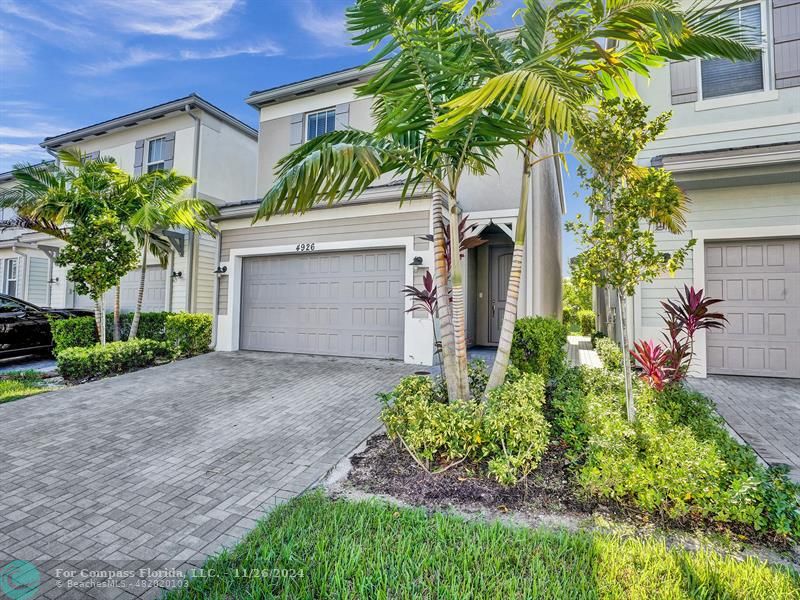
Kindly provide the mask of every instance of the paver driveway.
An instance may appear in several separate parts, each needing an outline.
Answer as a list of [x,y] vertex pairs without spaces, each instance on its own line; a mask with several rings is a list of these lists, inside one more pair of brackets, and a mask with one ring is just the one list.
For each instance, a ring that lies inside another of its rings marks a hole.
[[[378,427],[376,392],[387,389],[414,367],[394,362],[243,352],[217,353],[0,405],[0,568],[13,558],[31,561],[43,574],[39,598],[156,596],[159,589],[94,587],[97,578],[87,578],[82,589],[66,590],[82,577],[56,577],[56,569],[122,569],[127,566],[185,570],[188,565],[201,565],[205,557],[236,542],[267,509],[307,488]],[[135,577],[125,583],[135,585]]]
[[719,413],[733,430],[751,445],[763,460],[771,465],[784,464],[789,466],[793,480],[800,482],[800,380],[792,379],[712,375],[705,379],[690,378],[690,385],[713,400]]

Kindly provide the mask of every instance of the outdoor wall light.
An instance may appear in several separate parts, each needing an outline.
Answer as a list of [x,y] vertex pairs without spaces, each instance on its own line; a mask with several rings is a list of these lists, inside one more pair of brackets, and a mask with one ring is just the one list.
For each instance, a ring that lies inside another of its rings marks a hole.
[[420,256],[415,256],[412,261],[412,262],[408,264],[411,266],[421,266],[423,263],[423,258]]
[[218,276],[226,273],[227,271],[227,266],[219,266],[212,272],[217,275],[219,275]]
[[173,271],[171,275],[172,278],[181,278],[182,276],[182,272],[180,271]]
[[58,284],[59,282],[59,277],[55,277],[48,280],[48,284],[53,285]]

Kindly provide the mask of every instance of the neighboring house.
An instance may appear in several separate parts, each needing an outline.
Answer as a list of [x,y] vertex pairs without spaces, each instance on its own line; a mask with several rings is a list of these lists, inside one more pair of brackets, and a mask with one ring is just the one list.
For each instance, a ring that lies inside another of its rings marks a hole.
[[[691,200],[685,235],[675,236],[659,231],[656,237],[666,253],[693,238],[698,242],[682,270],[674,278],[664,277],[642,287],[628,308],[636,338],[659,339],[662,326],[660,300],[675,296],[675,288],[691,285],[725,301],[718,306],[729,321],[724,331],[700,332],[696,345],[695,375],[720,374],[800,378],[800,0],[773,0],[739,5],[731,14],[762,34],[763,56],[756,61],[731,63],[723,60],[695,60],[675,63],[655,73],[649,85],[643,81],[638,91],[654,113],[671,110],[673,115],[668,131],[639,157],[642,164],[669,168]],[[603,319],[614,320],[610,310]]]
[[[196,179],[189,194],[221,205],[238,199],[252,197],[255,189],[257,134],[255,130],[196,95],[192,95],[46,139],[40,145],[54,155],[59,149],[76,147],[90,156],[111,156],[123,170],[134,175],[157,169],[171,169]],[[212,313],[216,281],[217,241],[212,236],[176,230],[172,235],[174,250],[165,270],[154,257],[149,257],[143,310],[168,310]],[[62,243],[47,236],[25,230],[6,230],[0,242],[0,256],[4,258],[3,290],[16,291],[14,295],[32,302],[57,307],[92,307],[91,299],[77,294],[66,276],[66,270],[54,265],[52,260]],[[141,271],[137,269],[124,277],[121,283],[121,305],[123,310],[134,310]],[[4,181],[0,175],[0,185],[14,184],[9,173]],[[113,294],[109,292],[107,306],[111,306]],[[9,279],[7,274],[16,275],[17,283]]]
[[[302,215],[279,215],[266,222],[251,223],[257,205],[274,180],[274,166],[281,157],[313,136],[339,128],[372,128],[371,99],[356,97],[354,87],[375,72],[373,68],[346,70],[251,94],[247,101],[260,114],[257,190],[256,198],[223,206],[217,225],[220,231],[220,271],[216,334],[217,350],[258,350],[401,359],[412,364],[432,364],[433,343],[430,319],[420,311],[408,312],[412,302],[401,293],[403,285],[420,284],[425,271],[433,268],[432,245],[423,237],[431,232],[431,194],[419,192],[400,206],[401,184],[384,178],[356,199],[331,208],[321,207]],[[459,191],[461,208],[489,244],[468,251],[465,261],[467,330],[471,344],[492,345],[498,341],[510,265],[522,163],[514,151],[501,158],[497,174],[481,177],[465,176]],[[561,296],[561,219],[564,209],[560,169],[556,158],[539,164],[533,176],[520,316],[538,314],[559,315]],[[554,143],[541,151],[552,154]]]

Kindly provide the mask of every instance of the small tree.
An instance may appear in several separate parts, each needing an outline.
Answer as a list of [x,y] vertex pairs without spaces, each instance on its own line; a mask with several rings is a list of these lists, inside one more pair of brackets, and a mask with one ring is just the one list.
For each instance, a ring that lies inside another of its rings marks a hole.
[[[652,281],[667,271],[673,273],[682,266],[688,251],[694,244],[694,239],[670,254],[658,251],[653,230],[659,225],[674,233],[681,233],[685,224],[686,198],[669,172],[663,169],[639,167],[635,162],[636,156],[665,130],[670,115],[665,113],[647,122],[647,107],[637,100],[611,99],[602,103],[595,118],[584,124],[576,143],[577,149],[591,166],[591,174],[583,166],[578,170],[587,193],[586,202],[591,211],[591,218],[586,219],[579,214],[566,228],[575,233],[582,251],[573,261],[572,272],[577,285],[589,283],[601,287],[612,287],[619,302],[621,341],[626,356],[629,336],[625,305],[640,283]],[[635,420],[630,359],[623,361],[628,420]]]
[[118,283],[120,278],[133,269],[137,262],[136,248],[132,240],[125,234],[117,217],[108,210],[91,216],[74,226],[70,232],[66,246],[59,253],[56,259],[56,264],[68,268],[68,277],[73,282],[78,293],[87,295],[95,302],[95,315],[99,339],[105,345],[105,311],[103,295]]
[[580,311],[592,310],[592,287],[584,282],[580,284],[571,278],[564,278],[562,286],[562,310],[564,323],[569,326],[579,322],[578,315]]

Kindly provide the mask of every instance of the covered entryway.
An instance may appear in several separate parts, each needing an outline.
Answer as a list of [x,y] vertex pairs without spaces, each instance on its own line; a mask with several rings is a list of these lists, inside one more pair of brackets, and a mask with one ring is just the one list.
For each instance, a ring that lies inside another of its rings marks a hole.
[[724,331],[709,331],[707,338],[707,369],[709,373],[777,377],[800,377],[800,238],[714,242],[705,242],[705,269],[706,291],[709,296],[724,299],[723,303],[717,305],[729,321]]
[[361,357],[403,359],[404,312],[405,248],[357,251],[315,252],[296,254],[247,257],[242,260],[242,271],[240,349]]

